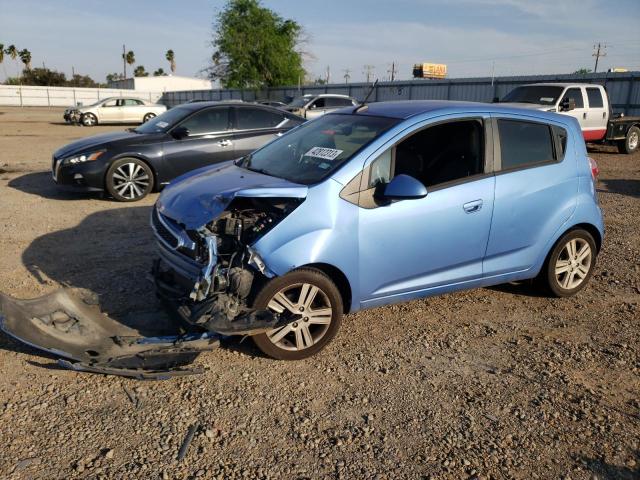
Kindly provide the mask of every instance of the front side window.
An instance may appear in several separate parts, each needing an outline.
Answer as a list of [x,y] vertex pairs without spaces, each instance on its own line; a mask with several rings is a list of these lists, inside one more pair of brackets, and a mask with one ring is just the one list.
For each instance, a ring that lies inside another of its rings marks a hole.
[[530,85],[518,87],[513,90],[504,97],[500,102],[513,103],[527,103],[545,105],[555,105],[564,87],[543,85]]
[[284,114],[263,109],[246,107],[248,108],[237,108],[236,113],[237,129],[242,130],[271,128],[275,127],[283,122],[285,118]]
[[104,107],[114,107],[118,106],[118,101],[117,99],[113,99],[105,102],[101,105]]
[[569,100],[573,99],[575,102],[575,108],[584,108],[584,104],[583,99],[582,92],[580,88],[569,88],[566,92],[563,98]]
[[604,104],[600,88],[591,87],[587,87],[586,90],[590,109],[591,108],[603,108]]
[[244,168],[277,177],[283,178],[296,183],[313,184],[321,181],[351,159],[363,148],[397,123],[399,119],[364,115],[348,115],[330,114],[304,124],[282,137],[273,141],[252,154],[245,157],[239,165]]
[[190,135],[194,135],[226,131],[229,127],[229,108],[209,108],[197,112],[183,122],[182,122],[181,126],[187,128]]
[[555,160],[551,129],[547,124],[514,120],[498,119],[498,126],[501,154],[501,170],[508,170],[545,164]]
[[312,103],[311,108],[319,109],[320,108],[324,108],[326,104],[325,99],[326,98],[318,98]]
[[326,107],[341,107],[352,106],[352,103],[350,99],[337,97],[326,97],[325,100],[324,98]]

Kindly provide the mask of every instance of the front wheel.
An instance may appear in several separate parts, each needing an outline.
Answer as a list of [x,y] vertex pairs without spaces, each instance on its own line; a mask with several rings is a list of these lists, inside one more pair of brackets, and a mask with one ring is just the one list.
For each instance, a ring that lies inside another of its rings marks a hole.
[[98,124],[97,118],[94,114],[90,113],[86,113],[82,115],[81,119],[81,123],[85,126],[94,126]]
[[145,123],[154,118],[155,116],[156,118],[156,114],[152,113],[147,113],[143,118],[143,123]]
[[110,167],[107,172],[105,181],[107,190],[115,200],[123,202],[130,202],[139,200],[143,198],[152,190],[154,183],[154,178],[150,167],[144,162],[136,158],[123,158],[114,162]]
[[324,348],[336,335],[340,327],[343,314],[343,305],[340,293],[333,281],[319,270],[304,268],[290,272],[267,283],[255,298],[254,307],[258,309],[268,309],[278,313],[291,321],[287,325],[253,337],[253,341],[262,352],[276,359],[283,360],[299,360],[312,356]]
[[566,297],[573,296],[586,286],[594,270],[597,254],[595,242],[591,234],[585,230],[577,229],[567,233],[557,242],[547,260],[539,278],[542,282],[543,286],[555,296],[560,297]]
[[619,153],[630,154],[634,153],[638,148],[640,144],[640,127],[632,126],[628,131],[625,139],[618,142],[618,145],[617,145]]

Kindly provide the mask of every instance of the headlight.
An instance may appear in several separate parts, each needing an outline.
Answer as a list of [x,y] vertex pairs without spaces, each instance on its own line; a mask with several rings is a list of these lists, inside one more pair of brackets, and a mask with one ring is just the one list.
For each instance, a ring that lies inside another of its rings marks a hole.
[[106,150],[101,150],[88,154],[84,154],[65,159],[64,162],[67,164],[76,164],[83,163],[89,161],[93,161],[97,160],[100,156],[106,152]]

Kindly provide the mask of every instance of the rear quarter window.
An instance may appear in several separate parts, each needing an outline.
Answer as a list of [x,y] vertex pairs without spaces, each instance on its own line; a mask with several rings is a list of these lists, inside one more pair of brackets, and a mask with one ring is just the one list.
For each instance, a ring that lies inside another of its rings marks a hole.
[[[499,119],[498,126],[501,155],[501,170],[510,170],[534,166],[556,161],[554,146],[554,139],[551,128],[548,124],[526,121]],[[566,144],[566,131],[565,133],[565,146]]]

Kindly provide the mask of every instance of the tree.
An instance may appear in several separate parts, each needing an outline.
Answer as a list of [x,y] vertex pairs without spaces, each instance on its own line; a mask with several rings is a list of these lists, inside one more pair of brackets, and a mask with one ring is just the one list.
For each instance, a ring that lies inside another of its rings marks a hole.
[[34,68],[32,69],[25,69],[19,80],[23,85],[52,86],[66,86],[69,84],[64,73],[44,68]]
[[[135,57],[134,52],[130,50],[125,55],[123,52],[122,56],[126,63],[130,66],[132,66],[135,62]],[[135,77],[135,72],[134,75]]]
[[592,72],[592,70],[588,68],[580,68],[573,73],[576,74],[583,74],[581,75],[587,74]]
[[175,73],[176,67],[174,50],[170,49],[166,52],[165,59],[170,63],[170,67],[172,74]]
[[159,68],[153,72],[153,76],[165,76],[167,75],[162,68]]
[[31,63],[32,59],[31,52],[26,49],[23,49],[18,52],[19,55],[21,60],[25,66],[26,70],[31,70]]
[[3,63],[4,59],[4,55],[5,53],[4,48],[4,44],[0,43],[0,64]]
[[293,20],[284,19],[271,10],[262,6],[259,0],[229,0],[226,6],[218,15],[214,24],[215,33],[212,44],[215,50],[212,56],[212,64],[208,71],[210,79],[219,79],[223,86],[229,88],[257,88],[296,84],[305,73],[302,64],[302,55],[297,49],[301,41],[302,27]]
[[149,75],[148,71],[147,73],[144,66],[142,65],[138,65],[134,70],[133,74],[135,78],[136,77],[145,77],[149,76]]
[[111,73],[106,75],[106,79],[107,83],[109,83],[124,79],[124,77],[122,73],[116,73]]
[[5,51],[5,53],[10,56],[11,59],[15,61],[18,55],[18,51],[16,47],[12,43]]

